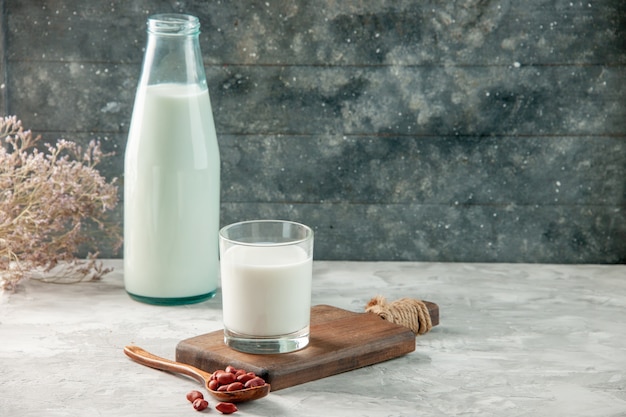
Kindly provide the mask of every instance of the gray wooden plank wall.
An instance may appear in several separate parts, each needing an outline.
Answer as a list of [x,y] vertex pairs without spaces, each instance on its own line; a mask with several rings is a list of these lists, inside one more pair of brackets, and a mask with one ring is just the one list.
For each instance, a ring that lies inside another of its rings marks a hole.
[[[62,137],[83,143],[100,137],[106,149],[118,152],[101,167],[107,177],[122,177],[125,142],[145,41],[146,16],[160,12],[185,12],[199,16],[202,24],[201,42],[220,143],[222,162],[222,224],[250,218],[287,218],[307,223],[316,229],[315,259],[579,263],[622,263],[626,261],[626,3],[622,0],[575,1],[563,0],[356,1],[306,0],[278,1],[164,1],[2,0],[0,113],[18,115],[26,126],[50,140]],[[121,204],[116,216],[122,222]],[[105,247],[102,255],[113,256]]]

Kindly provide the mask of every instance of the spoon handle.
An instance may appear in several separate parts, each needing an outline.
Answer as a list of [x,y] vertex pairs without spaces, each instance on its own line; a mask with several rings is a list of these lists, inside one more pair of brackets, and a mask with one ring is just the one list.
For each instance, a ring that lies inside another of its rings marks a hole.
[[124,347],[124,353],[129,357],[139,363],[146,366],[157,369],[186,375],[192,377],[202,384],[206,384],[209,380],[212,374],[201,370],[193,366],[169,360],[153,354],[137,346],[133,346],[129,345]]

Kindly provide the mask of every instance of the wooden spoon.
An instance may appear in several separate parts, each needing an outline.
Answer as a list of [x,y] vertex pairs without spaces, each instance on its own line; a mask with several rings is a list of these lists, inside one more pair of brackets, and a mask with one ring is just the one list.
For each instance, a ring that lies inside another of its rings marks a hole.
[[202,383],[212,396],[218,400],[224,402],[239,403],[258,399],[267,396],[270,390],[270,384],[267,383],[261,386],[228,392],[216,391],[209,389],[208,385],[212,374],[199,369],[193,366],[159,357],[137,346],[126,346],[123,351],[128,357],[141,364],[152,368],[186,375],[191,377]]

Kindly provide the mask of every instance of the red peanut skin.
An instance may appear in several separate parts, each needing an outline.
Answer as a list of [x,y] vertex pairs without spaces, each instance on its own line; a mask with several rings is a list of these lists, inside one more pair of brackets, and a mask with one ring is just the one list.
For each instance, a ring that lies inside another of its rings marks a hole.
[[196,399],[204,399],[204,397],[202,393],[196,390],[192,390],[194,391],[190,391],[186,396],[187,400],[193,403]]
[[257,375],[243,374],[239,376],[237,376],[237,381],[242,383],[244,384],[250,380],[255,378],[256,376]]
[[240,390],[244,388],[244,384],[243,384],[240,382],[233,382],[227,386],[227,391],[233,391]]
[[215,409],[219,411],[223,414],[231,414],[237,411],[238,411],[238,409],[236,405],[232,403],[223,402],[219,402],[221,403],[216,404]]
[[193,406],[195,410],[200,411],[201,411],[207,408],[208,407],[208,403],[206,400],[199,398],[197,398],[197,399],[193,401]]
[[265,381],[261,378],[260,377],[256,377],[250,380],[245,383],[245,388],[250,388],[265,385]]
[[221,373],[217,376],[217,380],[220,385],[227,385],[236,381],[236,377],[233,373],[229,373],[225,372]]

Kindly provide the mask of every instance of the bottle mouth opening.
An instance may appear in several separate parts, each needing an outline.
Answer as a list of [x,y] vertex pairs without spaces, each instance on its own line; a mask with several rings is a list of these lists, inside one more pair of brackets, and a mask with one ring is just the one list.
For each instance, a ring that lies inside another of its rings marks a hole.
[[200,25],[199,19],[195,16],[182,14],[157,14],[149,17],[147,24],[149,33],[165,35],[189,35],[199,33]]

